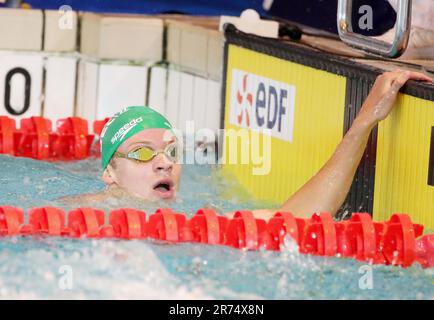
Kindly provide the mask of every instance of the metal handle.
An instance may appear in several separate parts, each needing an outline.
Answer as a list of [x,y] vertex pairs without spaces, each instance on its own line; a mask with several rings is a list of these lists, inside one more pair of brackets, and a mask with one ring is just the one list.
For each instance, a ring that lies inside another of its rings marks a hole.
[[352,11],[352,0],[339,0],[338,5],[337,22],[339,34],[340,37],[343,42],[352,47],[366,51],[366,52],[375,54],[390,58],[396,58],[403,54],[407,46],[409,38],[411,21],[411,10],[412,0],[398,0],[397,13],[397,18],[395,26],[395,36],[392,44],[370,37],[361,35],[353,32],[351,19]]

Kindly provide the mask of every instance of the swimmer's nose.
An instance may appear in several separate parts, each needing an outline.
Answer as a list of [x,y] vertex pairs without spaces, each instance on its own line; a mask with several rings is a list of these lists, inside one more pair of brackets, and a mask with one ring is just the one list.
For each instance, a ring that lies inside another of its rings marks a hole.
[[154,165],[154,171],[158,172],[161,171],[166,171],[170,172],[171,171],[173,167],[173,163],[167,159],[167,157],[162,153],[161,153],[155,157],[153,167]]

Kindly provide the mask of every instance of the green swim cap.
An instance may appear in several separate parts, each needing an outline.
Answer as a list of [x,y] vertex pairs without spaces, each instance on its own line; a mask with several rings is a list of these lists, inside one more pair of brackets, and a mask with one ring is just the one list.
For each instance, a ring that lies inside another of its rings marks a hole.
[[126,140],[136,134],[146,129],[157,128],[167,129],[172,131],[172,127],[168,120],[162,115],[149,107],[143,106],[129,106],[114,115],[105,125],[101,133],[101,157],[103,170],[105,169],[109,163],[113,155],[121,144]]

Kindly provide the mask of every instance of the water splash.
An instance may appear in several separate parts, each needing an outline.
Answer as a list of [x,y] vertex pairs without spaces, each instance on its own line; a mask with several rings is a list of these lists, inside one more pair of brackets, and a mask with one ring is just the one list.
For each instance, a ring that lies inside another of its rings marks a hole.
[[[0,238],[0,299],[170,299],[433,299],[432,283],[433,271],[416,265],[407,269],[388,266],[372,266],[375,281],[373,290],[362,291],[358,286],[360,262],[350,259],[326,258],[300,254],[296,244],[290,237],[285,238],[281,252],[263,251],[242,251],[227,247],[196,244],[178,244],[170,245],[148,240],[137,241],[69,239],[50,237]],[[101,173],[98,160],[89,160],[67,163],[50,163],[0,156],[1,166],[0,202],[25,208],[34,206],[55,205],[57,197],[73,194],[99,191],[104,187],[99,178]],[[191,214],[198,208],[211,205],[220,212],[273,206],[268,203],[254,203],[248,196],[233,180],[228,180],[212,167],[200,167],[186,166],[180,192],[180,198],[174,203],[175,209]],[[64,265],[71,266],[74,276],[74,285],[72,290],[60,290],[59,285],[59,268]],[[120,206],[139,206],[149,213],[160,204],[131,203],[126,199],[97,204],[109,209]]]

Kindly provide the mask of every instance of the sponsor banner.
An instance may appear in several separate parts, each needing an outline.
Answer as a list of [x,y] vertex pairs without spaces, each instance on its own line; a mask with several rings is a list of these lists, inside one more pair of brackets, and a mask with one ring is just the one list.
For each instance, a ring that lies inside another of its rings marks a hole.
[[237,69],[232,69],[232,82],[230,104],[230,124],[257,131],[262,131],[265,129],[269,129],[273,137],[289,142],[293,141],[294,111],[296,89],[294,85],[278,81],[249,72],[244,71]]
[[260,201],[281,203],[286,200],[317,172],[331,156],[343,135],[344,114],[346,90],[346,77],[298,64],[234,45],[229,43],[227,54],[224,96],[224,123],[225,133],[222,155],[223,170],[238,181],[247,189],[252,197]]

